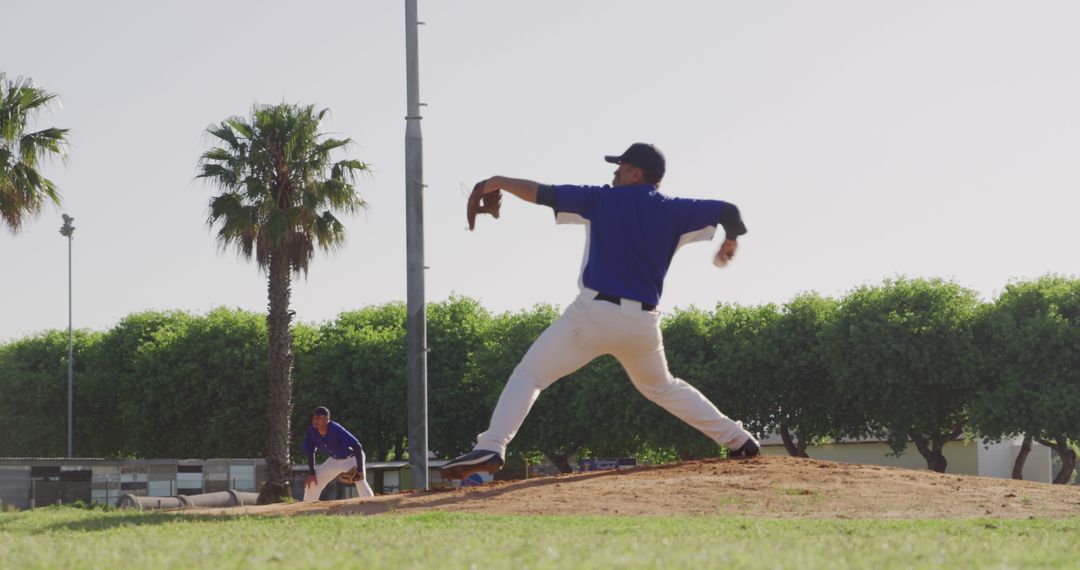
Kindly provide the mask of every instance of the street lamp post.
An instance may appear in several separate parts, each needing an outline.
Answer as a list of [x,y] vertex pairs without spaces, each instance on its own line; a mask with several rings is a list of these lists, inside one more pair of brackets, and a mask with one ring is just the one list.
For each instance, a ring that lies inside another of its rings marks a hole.
[[69,317],[68,334],[69,338],[68,355],[68,380],[67,387],[68,391],[67,408],[67,458],[73,458],[73,359],[72,314],[72,239],[75,228],[71,223],[74,219],[66,214],[61,214],[65,224],[60,228],[60,234],[68,239],[68,253],[69,301],[68,306]]

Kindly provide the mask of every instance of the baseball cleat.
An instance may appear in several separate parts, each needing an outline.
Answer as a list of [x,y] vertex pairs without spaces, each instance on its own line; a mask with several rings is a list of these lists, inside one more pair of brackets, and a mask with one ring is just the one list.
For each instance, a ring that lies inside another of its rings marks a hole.
[[447,463],[440,469],[444,480],[463,479],[474,473],[493,473],[501,469],[504,463],[502,456],[497,452],[485,450],[473,450]]
[[750,437],[742,446],[737,449],[730,450],[728,456],[730,458],[750,458],[756,456],[760,453],[760,446]]

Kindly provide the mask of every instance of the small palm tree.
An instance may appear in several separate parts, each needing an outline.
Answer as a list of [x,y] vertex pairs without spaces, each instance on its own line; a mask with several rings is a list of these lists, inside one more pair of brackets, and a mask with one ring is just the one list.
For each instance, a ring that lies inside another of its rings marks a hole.
[[224,191],[210,200],[208,226],[218,226],[217,238],[223,250],[233,246],[245,257],[254,261],[268,273],[269,382],[268,391],[269,417],[268,480],[260,492],[259,503],[277,502],[290,495],[290,421],[292,405],[292,350],[290,298],[292,273],[306,273],[317,247],[329,252],[345,242],[345,229],[334,213],[355,213],[366,205],[355,188],[356,174],[369,170],[367,165],[357,160],[330,161],[331,152],[350,146],[352,140],[332,138],[319,132],[319,124],[329,110],[285,103],[277,105],[254,105],[249,118],[235,116],[206,129],[217,145],[201,156],[198,174]]
[[0,216],[11,232],[16,234],[31,217],[38,215],[47,199],[59,206],[61,199],[54,183],[41,175],[37,169],[44,157],[66,158],[67,145],[66,136],[68,129],[50,128],[35,132],[26,132],[28,123],[57,99],[57,95],[36,87],[31,79],[19,77],[9,81],[4,73],[0,72]]

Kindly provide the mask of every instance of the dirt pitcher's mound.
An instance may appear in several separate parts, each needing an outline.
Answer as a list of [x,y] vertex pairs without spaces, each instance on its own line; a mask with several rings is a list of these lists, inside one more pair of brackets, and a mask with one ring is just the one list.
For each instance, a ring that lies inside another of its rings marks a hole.
[[866,518],[1057,517],[1080,516],[1080,487],[981,477],[953,475],[880,466],[848,464],[787,457],[760,457],[748,460],[704,460],[657,467],[641,467],[627,470],[584,473],[509,482],[497,482],[476,488],[418,492],[350,500],[191,511],[205,513],[291,515],[310,514],[367,515],[390,513],[414,513],[434,510],[493,514],[632,515],[727,515],[796,518]]

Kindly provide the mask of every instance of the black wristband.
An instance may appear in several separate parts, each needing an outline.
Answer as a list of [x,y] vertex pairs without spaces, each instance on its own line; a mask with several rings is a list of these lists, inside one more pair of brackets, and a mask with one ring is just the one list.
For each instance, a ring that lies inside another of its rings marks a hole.
[[553,185],[538,185],[536,200],[537,204],[549,206],[554,210],[556,207],[556,196]]
[[348,448],[353,452],[355,459],[358,472],[363,470],[363,452],[362,445],[358,442],[354,443]]
[[721,213],[719,223],[725,230],[727,239],[735,240],[739,236],[748,232],[742,220],[739,209],[733,204],[729,203],[725,203]]

